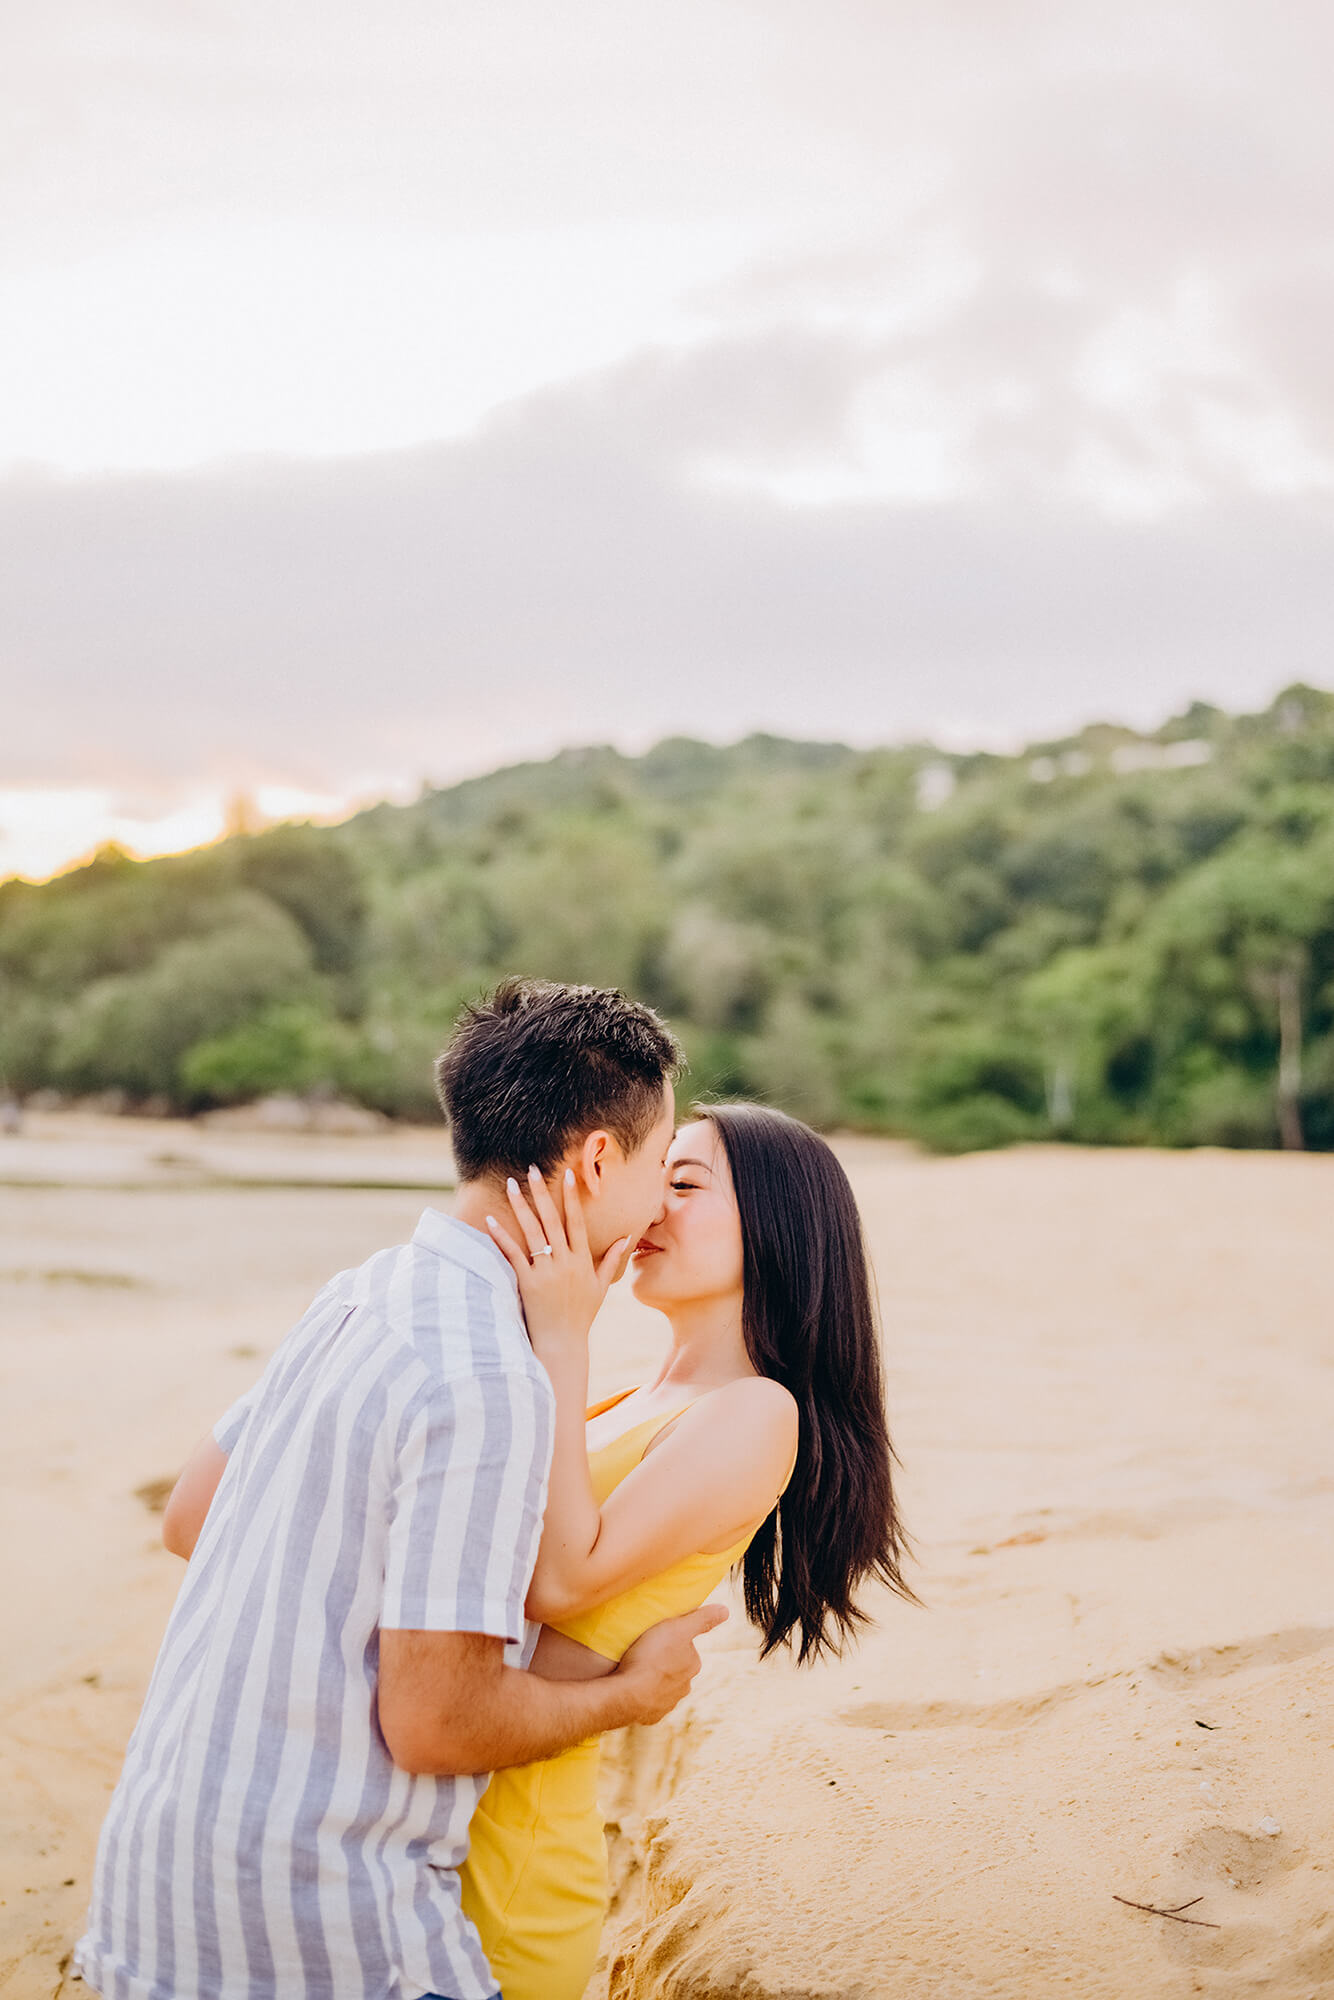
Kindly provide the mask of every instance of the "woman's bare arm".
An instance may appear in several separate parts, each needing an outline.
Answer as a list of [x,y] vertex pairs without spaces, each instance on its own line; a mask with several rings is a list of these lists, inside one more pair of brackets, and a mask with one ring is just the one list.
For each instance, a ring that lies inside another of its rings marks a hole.
[[[781,1386],[761,1377],[718,1388],[685,1413],[599,1507],[593,1497],[580,1423],[579,1458],[570,1448],[553,1460],[542,1539],[527,1602],[528,1615],[549,1624],[593,1608],[694,1554],[727,1549],[757,1527],[775,1504],[796,1450],[797,1415],[794,1400]],[[543,1355],[561,1406],[560,1367]]]

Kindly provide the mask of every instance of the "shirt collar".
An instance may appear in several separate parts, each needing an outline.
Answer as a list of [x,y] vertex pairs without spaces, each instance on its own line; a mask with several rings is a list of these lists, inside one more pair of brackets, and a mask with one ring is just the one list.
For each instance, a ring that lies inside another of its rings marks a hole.
[[462,1267],[495,1287],[505,1285],[517,1303],[518,1297],[517,1280],[513,1270],[498,1246],[476,1229],[437,1210],[427,1208],[423,1212],[413,1233],[412,1242]]

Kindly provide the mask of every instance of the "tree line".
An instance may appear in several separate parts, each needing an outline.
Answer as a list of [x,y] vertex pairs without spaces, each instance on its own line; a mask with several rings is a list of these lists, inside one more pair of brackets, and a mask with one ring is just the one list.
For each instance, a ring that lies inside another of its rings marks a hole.
[[757,1095],[827,1127],[905,1134],[946,1152],[1052,1137],[1084,1142],[1334,1148],[1334,694],[1295,685],[1260,714],[1234,716],[1198,703],[1148,737],[1107,724],[1012,755],[949,755],[924,744],[870,751],[757,736],[726,748],[675,738],[636,758],[592,747],[371,809],[336,827],[284,824],[175,857],[139,863],[112,848],[48,884],[0,883],[0,1079],[12,1092],[123,1093],[126,1101],[187,1113],[276,1092],[333,1092],[400,1117],[432,1114],[431,1062],[461,1004],[509,971],[620,986],[656,1004],[678,1029],[691,1061],[688,1092]]

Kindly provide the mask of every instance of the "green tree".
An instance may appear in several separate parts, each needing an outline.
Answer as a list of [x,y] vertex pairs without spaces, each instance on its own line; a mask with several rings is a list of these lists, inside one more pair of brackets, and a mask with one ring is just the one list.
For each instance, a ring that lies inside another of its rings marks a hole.
[[632,818],[618,814],[601,821],[562,816],[548,823],[539,837],[497,857],[487,872],[487,894],[496,913],[503,969],[538,973],[555,979],[642,990],[652,984],[668,921],[657,858],[646,830]]
[[760,1098],[820,1128],[838,1123],[842,1103],[828,1022],[808,1010],[794,994],[783,994],[776,1000],[760,1033],[747,1045],[744,1058],[746,1076]]
[[326,1017],[299,1003],[270,1005],[226,1032],[195,1043],[180,1058],[178,1075],[181,1092],[192,1104],[235,1104],[278,1093],[306,1094],[321,1085],[332,1085],[339,1070],[337,1026]]
[[1244,1071],[1270,1070],[1274,1119],[1282,1145],[1293,1150],[1302,1146],[1301,1102],[1306,999],[1313,963],[1327,962],[1334,923],[1334,837],[1293,848],[1252,833],[1182,880],[1154,912],[1149,937],[1157,956],[1156,1009],[1178,1056],[1207,1049],[1213,1060],[1184,1065],[1188,1084],[1212,1077],[1221,1060]]
[[338,839],[338,830],[324,830],[308,824],[284,824],[235,842],[239,880],[261,893],[291,916],[308,938],[315,967],[322,972],[344,974],[353,971],[360,961],[367,917],[367,899],[361,873],[348,846]]
[[275,1001],[310,997],[315,988],[307,939],[291,918],[261,897],[242,891],[229,900],[228,922],[205,937],[184,939],[162,951],[146,971],[94,981],[71,1006],[60,1025],[51,1063],[57,1080],[66,1087],[87,1092],[118,1085],[139,1096],[160,1094],[183,1102],[180,1060],[194,1045],[241,1026]]
[[1113,1088],[1113,1067],[1117,1057],[1143,1035],[1148,1015],[1144,970],[1133,950],[1123,947],[1082,947],[1061,952],[1024,981],[1020,991],[1021,1011],[1041,1052],[1048,1124],[1057,1136],[1104,1139],[1126,1136],[1124,1095]]

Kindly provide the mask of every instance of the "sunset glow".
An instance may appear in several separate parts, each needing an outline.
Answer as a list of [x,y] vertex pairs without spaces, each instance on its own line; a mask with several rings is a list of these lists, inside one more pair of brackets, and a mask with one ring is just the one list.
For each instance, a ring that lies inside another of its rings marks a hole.
[[214,841],[243,824],[250,830],[279,820],[298,819],[332,823],[369,801],[364,797],[342,797],[308,793],[292,787],[265,785],[246,795],[199,791],[166,803],[157,813],[142,805],[133,810],[111,790],[91,788],[0,789],[0,881],[12,874],[39,881],[79,864],[110,842],[138,860],[186,850]]

